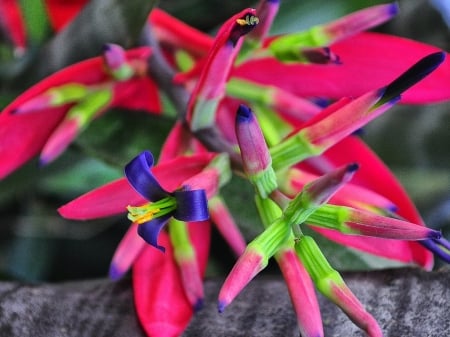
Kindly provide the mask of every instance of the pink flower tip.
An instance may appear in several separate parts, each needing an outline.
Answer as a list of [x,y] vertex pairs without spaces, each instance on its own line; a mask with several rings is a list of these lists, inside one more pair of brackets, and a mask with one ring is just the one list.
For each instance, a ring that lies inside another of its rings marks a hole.
[[108,275],[111,280],[116,281],[120,279],[124,276],[125,272],[118,267],[118,266],[113,263],[110,266],[109,270]]
[[39,164],[41,167],[46,165],[58,157],[69,145],[76,137],[80,131],[80,127],[77,118],[73,118],[71,119],[67,119],[62,122],[52,134],[47,141],[40,155]]
[[125,53],[123,49],[119,46],[114,44],[105,44],[103,47],[103,56],[106,63],[111,70],[116,70],[120,68],[126,62]]
[[246,251],[241,256],[236,263],[225,280],[220,290],[218,298],[219,298],[219,311],[224,309],[226,305],[232,302],[233,300],[250,281],[262,270],[266,267],[268,262],[266,257],[255,249],[247,247]]
[[218,305],[218,311],[219,313],[223,313],[224,312],[226,307],[228,306],[229,302],[224,300],[219,300]]
[[346,183],[351,179],[360,166],[356,163],[352,163],[345,166],[341,167],[334,170],[328,173],[309,183],[304,187],[304,191],[308,194],[311,201],[318,205],[322,204],[326,202]]
[[260,174],[270,166],[272,160],[261,129],[258,122],[251,109],[241,103],[237,111],[235,125],[236,134],[243,162],[245,173],[249,176]]
[[197,312],[201,310],[202,308],[203,310],[204,304],[204,298],[198,298],[196,302],[193,307],[194,312]]
[[386,12],[390,14],[392,17],[397,15],[399,12],[399,6],[397,2],[393,2],[393,3],[386,5]]
[[144,328],[148,336],[169,337],[180,337],[183,332],[185,328],[183,325],[183,327],[165,322],[154,322],[150,323],[145,323],[145,324]]
[[52,106],[51,95],[47,94],[42,94],[27,101],[21,105],[16,108],[10,109],[10,113],[14,115],[14,114],[18,115],[21,114],[30,113],[43,110]]

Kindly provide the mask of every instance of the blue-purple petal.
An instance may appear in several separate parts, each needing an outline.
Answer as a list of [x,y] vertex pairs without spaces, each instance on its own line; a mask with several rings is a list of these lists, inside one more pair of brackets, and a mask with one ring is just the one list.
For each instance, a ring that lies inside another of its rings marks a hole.
[[153,155],[148,151],[144,151],[136,157],[129,163],[125,167],[125,174],[127,179],[133,188],[146,199],[150,201],[157,201],[171,194],[163,189],[150,170],[154,163]]
[[158,237],[160,232],[168,221],[172,215],[171,213],[168,214],[155,218],[150,221],[143,223],[138,226],[138,233],[147,243],[164,252],[165,252],[165,247],[158,245]]
[[437,256],[444,261],[448,263],[450,263],[450,243],[446,240],[443,238],[439,239],[431,239],[419,241],[419,242],[429,250],[431,251]]
[[183,221],[201,221],[209,219],[208,207],[206,194],[204,190],[200,189],[201,190],[188,190],[176,191],[172,194],[176,199],[177,203],[177,207],[173,215],[177,219]]

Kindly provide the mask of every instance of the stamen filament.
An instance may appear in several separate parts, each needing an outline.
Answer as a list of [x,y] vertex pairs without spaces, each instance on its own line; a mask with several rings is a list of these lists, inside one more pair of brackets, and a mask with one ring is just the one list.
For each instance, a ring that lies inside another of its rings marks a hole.
[[147,203],[141,206],[127,206],[128,214],[128,219],[137,224],[142,224],[151,220],[156,217],[159,217],[168,214],[176,209],[176,202],[175,198],[171,197],[167,197],[154,202]]

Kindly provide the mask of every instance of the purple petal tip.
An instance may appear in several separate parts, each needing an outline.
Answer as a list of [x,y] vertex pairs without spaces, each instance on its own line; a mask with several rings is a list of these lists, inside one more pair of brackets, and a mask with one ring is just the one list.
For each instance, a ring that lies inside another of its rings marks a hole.
[[195,313],[196,312],[197,312],[201,310],[202,308],[203,310],[204,304],[204,300],[203,298],[199,298],[195,304],[193,308]]
[[43,167],[44,167],[50,163],[51,161],[50,159],[42,156],[39,159],[38,163],[38,167],[42,168]]
[[115,264],[111,264],[108,275],[111,280],[116,281],[120,279],[124,274],[124,272],[119,269]]
[[219,301],[218,306],[218,311],[219,313],[223,313],[228,304],[226,301],[222,300],[223,301]]
[[442,238],[442,234],[441,231],[437,230],[430,230],[429,235],[428,233],[428,237],[429,239],[438,240]]
[[394,2],[389,5],[387,10],[389,15],[393,17],[394,16],[396,16],[399,12],[400,9],[398,3],[396,2]]
[[388,205],[386,209],[388,212],[395,213],[398,211],[398,206],[394,204],[389,204],[391,205]]
[[357,163],[352,163],[347,166],[347,172],[351,173],[357,171],[359,168],[359,164]]
[[251,109],[245,105],[241,104],[241,106],[240,104],[237,111],[236,122],[238,123],[251,122],[253,119],[253,114]]
[[383,88],[384,92],[380,100],[383,104],[394,99],[409,88],[426,77],[431,73],[444,61],[445,57],[445,52],[440,51],[428,55],[422,58],[396,79],[387,86]]
[[432,252],[442,260],[450,264],[450,254],[449,252],[450,244],[447,240],[440,238],[442,239],[431,239],[419,241],[422,245]]

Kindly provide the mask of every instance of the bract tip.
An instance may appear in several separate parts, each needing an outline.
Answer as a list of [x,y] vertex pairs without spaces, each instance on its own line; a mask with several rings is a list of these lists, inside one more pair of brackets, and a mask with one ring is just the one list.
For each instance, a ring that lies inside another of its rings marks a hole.
[[347,172],[351,172],[349,173],[357,171],[359,168],[359,164],[357,163],[352,163],[348,165],[347,168]]
[[203,309],[204,305],[204,300],[203,298],[199,298],[193,307],[194,311],[194,312],[198,312],[199,311],[202,309]]
[[218,302],[218,311],[219,313],[223,313],[225,310],[225,309],[228,305],[228,303],[226,301],[222,300]]
[[109,270],[108,275],[111,280],[116,281],[123,277],[124,274],[113,262],[110,266]]

